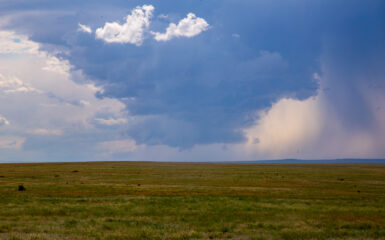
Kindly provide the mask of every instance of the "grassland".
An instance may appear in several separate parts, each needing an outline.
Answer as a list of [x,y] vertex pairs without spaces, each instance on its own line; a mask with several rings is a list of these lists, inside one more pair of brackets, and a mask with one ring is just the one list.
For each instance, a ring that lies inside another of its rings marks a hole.
[[[385,165],[309,164],[296,165],[270,164],[216,164],[190,163],[98,162],[90,163],[4,164],[0,164],[0,239],[183,239],[385,239]],[[23,184],[27,191],[18,191],[18,184]]]

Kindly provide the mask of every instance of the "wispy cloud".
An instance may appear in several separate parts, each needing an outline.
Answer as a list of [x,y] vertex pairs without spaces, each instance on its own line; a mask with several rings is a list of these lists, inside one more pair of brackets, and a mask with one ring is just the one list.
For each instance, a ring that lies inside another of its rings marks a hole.
[[236,33],[233,33],[232,36],[234,38],[240,38],[240,35]]
[[80,24],[79,22],[78,26],[78,30],[79,32],[83,32],[91,34],[92,32],[92,31],[91,27],[90,27],[86,25]]
[[0,149],[12,149],[17,150],[21,149],[26,139],[22,137],[12,136],[0,136]]
[[124,118],[110,118],[106,119],[102,118],[96,118],[95,120],[100,124],[110,126],[115,125],[124,124],[128,122],[128,120]]
[[10,123],[6,118],[0,115],[0,127],[3,126],[9,125]]
[[135,151],[139,147],[134,140],[130,139],[127,139],[123,140],[107,141],[99,143],[98,148],[100,148],[106,150],[111,153],[120,153],[131,152]]
[[54,135],[59,136],[63,134],[61,129],[53,129],[37,128],[39,129],[35,129],[27,130],[28,135],[29,134],[38,135],[43,135],[47,136]]

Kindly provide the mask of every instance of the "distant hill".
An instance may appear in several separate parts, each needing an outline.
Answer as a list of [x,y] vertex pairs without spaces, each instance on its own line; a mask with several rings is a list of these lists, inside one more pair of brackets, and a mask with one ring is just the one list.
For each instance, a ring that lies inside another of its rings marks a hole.
[[239,161],[242,163],[306,163],[355,163],[361,163],[380,164],[385,164],[385,159],[338,159],[318,160],[311,160],[291,159],[282,159],[280,160],[270,160],[250,161]]

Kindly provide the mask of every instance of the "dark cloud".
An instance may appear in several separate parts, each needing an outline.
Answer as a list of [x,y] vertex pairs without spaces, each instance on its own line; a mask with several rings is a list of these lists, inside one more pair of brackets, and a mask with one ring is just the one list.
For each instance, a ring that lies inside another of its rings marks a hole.
[[[105,92],[100,97],[130,98],[126,103],[130,113],[143,119],[127,129],[126,134],[141,143],[188,147],[195,144],[218,143],[231,143],[243,141],[242,130],[255,122],[255,112],[267,108],[282,97],[304,99],[316,94],[318,85],[313,76],[313,72],[321,72],[321,57],[335,69],[340,69],[329,85],[333,92],[333,83],[339,94],[333,94],[337,102],[346,103],[346,99],[358,99],[359,93],[355,91],[367,76],[355,77],[366,69],[379,71],[384,65],[378,62],[384,55],[384,6],[383,1],[296,1],[227,1],[182,1],[149,1],[145,3],[155,5],[155,15],[168,14],[171,21],[176,22],[192,11],[211,25],[209,30],[193,38],[174,39],[165,43],[155,42],[149,34],[141,47],[129,44],[107,44],[89,35],[76,32],[78,22],[89,25],[94,29],[103,26],[105,22],[122,20],[131,8],[144,3],[137,1],[109,1],[107,5],[100,1],[85,1],[80,4],[60,1],[58,7],[53,6],[50,1],[29,2],[27,9],[39,5],[45,10],[68,10],[57,15],[47,13],[43,15],[30,17],[27,25],[23,25],[26,17],[20,17],[10,27],[29,32],[33,40],[45,43],[44,47],[48,49],[63,48],[69,53],[62,56],[68,58],[73,65],[99,84],[105,86]],[[367,123],[362,115],[367,107],[358,101],[355,110],[346,110],[343,104],[334,106],[362,125]],[[170,22],[154,17],[151,29],[158,31],[166,27]],[[14,11],[26,10],[21,4],[9,3],[1,8],[2,13],[11,7]],[[374,84],[382,84],[381,80],[375,80]],[[377,68],[370,68],[377,63]]]

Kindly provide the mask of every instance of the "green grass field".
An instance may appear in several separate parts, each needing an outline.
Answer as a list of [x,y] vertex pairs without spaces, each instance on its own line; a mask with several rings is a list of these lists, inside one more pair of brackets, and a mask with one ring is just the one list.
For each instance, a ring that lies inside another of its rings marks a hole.
[[[177,163],[113,162],[86,163],[6,164],[0,164],[0,239],[260,239],[385,239],[385,165],[341,164],[229,164]],[[18,184],[23,184],[27,191],[18,191]]]

